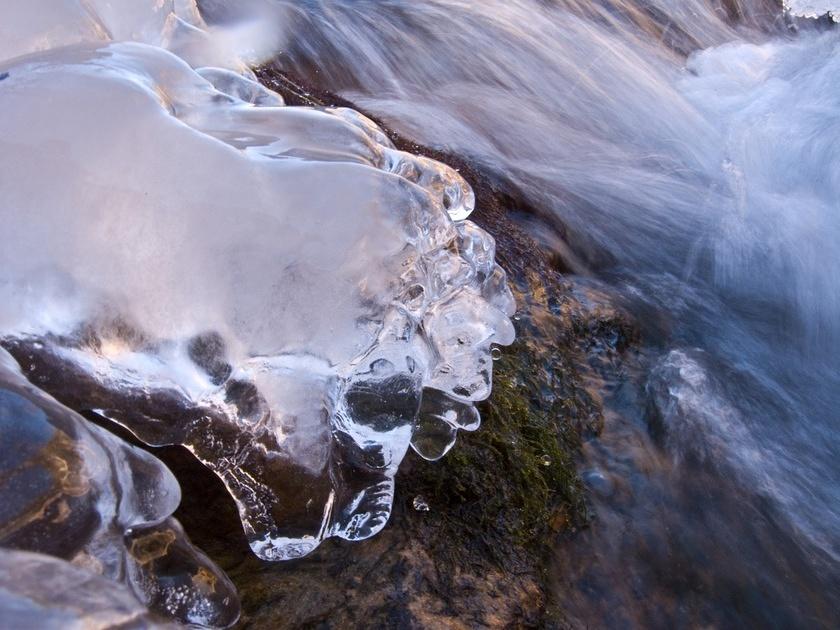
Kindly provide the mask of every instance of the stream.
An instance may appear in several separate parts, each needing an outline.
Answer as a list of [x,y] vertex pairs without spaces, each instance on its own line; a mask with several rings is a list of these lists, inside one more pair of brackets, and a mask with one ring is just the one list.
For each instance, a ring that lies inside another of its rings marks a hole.
[[621,357],[595,353],[592,358],[605,411],[605,429],[585,443],[580,464],[594,510],[594,523],[584,534],[556,545],[554,588],[569,619],[588,627],[832,627],[838,622],[840,571],[840,288],[840,87],[840,33],[828,19],[804,19],[762,0],[705,1],[443,0],[315,0],[281,3],[285,46],[282,64],[322,88],[332,90],[419,143],[463,155],[512,182],[538,213],[519,217],[533,237],[583,283],[605,287],[641,327],[643,344]]

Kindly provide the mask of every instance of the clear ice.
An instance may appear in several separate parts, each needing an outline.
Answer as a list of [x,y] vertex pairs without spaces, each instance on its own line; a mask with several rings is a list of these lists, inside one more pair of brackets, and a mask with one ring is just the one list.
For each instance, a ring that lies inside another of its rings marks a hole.
[[45,630],[136,628],[146,630],[173,630],[182,626],[167,622],[152,614],[140,604],[127,587],[52,556],[30,552],[0,549],[0,608],[3,627],[18,630],[34,629]]
[[[129,445],[65,407],[33,385],[23,375],[14,359],[4,350],[0,351],[0,546],[23,551],[47,553],[100,577],[86,578],[92,587],[108,579],[124,582],[135,599],[129,610],[144,609],[144,605],[180,622],[225,628],[237,620],[240,608],[235,588],[222,571],[190,543],[177,521],[171,517],[181,498],[179,485],[167,468],[151,455]],[[16,625],[10,611],[18,606],[3,604],[6,597],[30,597],[24,594],[40,590],[42,600],[55,607],[54,592],[50,590],[69,569],[21,556],[17,570],[25,577],[11,585],[2,578],[8,573],[0,568],[0,618],[4,627],[44,627],[36,625]],[[118,604],[129,600],[113,585],[113,602],[107,610],[126,612]],[[66,582],[65,606],[77,588],[87,592],[88,586]],[[2,550],[0,567],[17,557]],[[92,588],[88,596],[77,592],[79,598],[94,597],[96,607],[102,604]],[[57,573],[39,586],[38,575]],[[83,603],[80,614],[99,614],[100,610],[87,610]]]
[[410,446],[428,460],[440,458],[452,447],[458,430],[475,430],[480,422],[474,403],[490,395],[493,346],[512,343],[514,302],[495,258],[493,238],[466,219],[476,203],[471,189],[455,171],[435,161],[398,151],[374,123],[352,110],[287,107],[279,95],[259,85],[246,66],[272,53],[277,44],[257,19],[221,30],[206,27],[192,2],[84,2],[12,2],[0,29],[0,223],[0,342],[21,362],[29,379],[73,409],[92,411],[121,424],[149,445],[182,444],[222,479],[235,500],[252,550],[263,559],[282,560],[305,555],[330,535],[354,541],[376,534],[390,517],[395,472]]

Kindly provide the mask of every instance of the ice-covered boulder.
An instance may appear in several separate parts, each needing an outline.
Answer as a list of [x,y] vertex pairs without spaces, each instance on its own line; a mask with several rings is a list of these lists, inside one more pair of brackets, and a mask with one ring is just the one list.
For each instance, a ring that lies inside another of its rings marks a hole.
[[[85,4],[85,15],[99,25],[93,34],[17,43],[16,57],[0,64],[0,300],[0,339],[44,389],[75,409],[94,411],[125,426],[148,445],[183,444],[222,479],[236,501],[251,548],[264,559],[287,559],[308,553],[326,536],[362,539],[381,530],[390,514],[396,469],[411,444],[424,458],[437,459],[451,447],[458,430],[475,430],[479,421],[473,403],[489,396],[492,374],[491,345],[511,343],[513,303],[490,236],[466,219],[475,205],[473,193],[457,172],[435,161],[397,151],[377,125],[352,110],[285,107],[280,96],[257,84],[241,62],[242,28],[206,29],[191,2],[133,3],[131,10],[95,1]],[[39,20],[20,6],[16,12],[38,33]]]

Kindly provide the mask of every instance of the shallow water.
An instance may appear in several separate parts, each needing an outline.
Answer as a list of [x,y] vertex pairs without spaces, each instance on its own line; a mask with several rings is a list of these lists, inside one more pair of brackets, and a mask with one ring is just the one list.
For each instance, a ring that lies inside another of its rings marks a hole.
[[634,356],[593,356],[608,417],[603,434],[585,445],[581,464],[597,517],[588,533],[557,548],[557,589],[571,618],[582,624],[654,627],[692,625],[833,626],[840,606],[840,352],[840,150],[836,141],[840,126],[840,33],[828,23],[792,18],[771,2],[576,2],[424,0],[420,2],[316,1],[281,3],[287,66],[348,98],[418,141],[468,156],[515,183],[541,215],[527,224],[538,240],[587,281],[603,282],[642,326],[644,345]]

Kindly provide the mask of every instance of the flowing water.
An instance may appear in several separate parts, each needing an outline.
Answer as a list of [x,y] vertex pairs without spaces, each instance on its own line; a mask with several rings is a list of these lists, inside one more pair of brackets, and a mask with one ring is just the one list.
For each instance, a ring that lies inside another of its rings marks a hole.
[[[607,417],[603,434],[585,445],[581,464],[597,517],[588,532],[557,547],[555,591],[570,619],[582,625],[830,627],[840,622],[840,226],[840,33],[829,21],[794,18],[771,1],[653,0],[481,0],[309,0],[277,3],[284,28],[284,63],[327,89],[334,90],[416,140],[469,157],[513,182],[541,213],[527,224],[542,246],[561,257],[582,281],[604,283],[642,327],[643,347],[623,357],[593,356]],[[800,15],[817,15],[831,7],[798,3]]]

